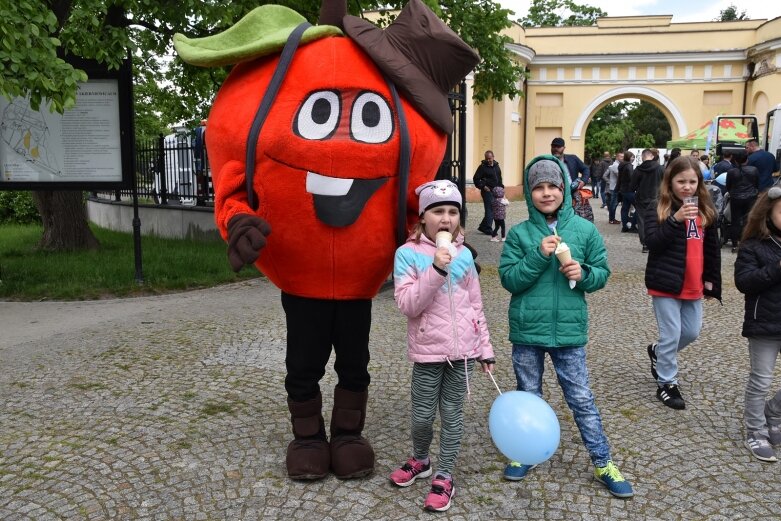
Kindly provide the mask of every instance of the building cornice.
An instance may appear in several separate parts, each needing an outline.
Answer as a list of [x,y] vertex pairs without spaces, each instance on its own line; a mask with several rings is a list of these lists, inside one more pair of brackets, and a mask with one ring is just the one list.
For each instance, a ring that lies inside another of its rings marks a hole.
[[716,62],[745,61],[747,57],[747,50],[731,50],[729,51],[701,51],[678,53],[642,53],[620,54],[556,55],[537,55],[532,58],[531,65],[536,66],[546,66],[550,65],[561,66],[569,65],[574,66],[582,65],[621,64],[631,64],[640,66],[651,63],[655,65],[669,63],[686,63],[690,64],[706,62]]
[[509,43],[505,44],[505,48],[514,54],[520,57],[524,63],[529,64],[534,59],[536,54],[533,49],[524,45],[515,43]]
[[608,85],[662,85],[685,84],[707,84],[740,83],[746,80],[745,78],[723,78],[706,80],[698,79],[661,79],[651,80],[647,79],[627,80],[593,80],[589,79],[577,80],[534,80],[530,79],[526,81],[528,86],[572,85],[597,85],[601,84]]
[[751,55],[759,54],[765,52],[771,51],[775,51],[781,49],[781,38],[777,38],[772,40],[766,41],[751,47],[748,50],[748,54]]

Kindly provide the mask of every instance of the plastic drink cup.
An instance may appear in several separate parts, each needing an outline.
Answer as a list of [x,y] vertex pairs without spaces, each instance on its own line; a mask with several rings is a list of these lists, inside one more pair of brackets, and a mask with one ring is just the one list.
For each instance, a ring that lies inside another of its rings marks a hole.
[[435,236],[435,243],[437,248],[449,248],[452,242],[452,233],[445,231],[438,231]]
[[683,202],[685,205],[688,204],[696,206],[698,206],[698,197],[696,196],[688,196],[683,198]]

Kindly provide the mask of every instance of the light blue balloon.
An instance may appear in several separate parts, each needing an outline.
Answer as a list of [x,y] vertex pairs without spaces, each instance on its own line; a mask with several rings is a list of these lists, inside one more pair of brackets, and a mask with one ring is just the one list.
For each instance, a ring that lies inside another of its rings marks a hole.
[[553,409],[541,398],[531,393],[523,391],[510,391],[502,394],[494,401],[489,414],[489,428],[491,436],[498,450],[510,460],[529,465],[536,465],[549,459],[557,449],[560,441],[560,424]]

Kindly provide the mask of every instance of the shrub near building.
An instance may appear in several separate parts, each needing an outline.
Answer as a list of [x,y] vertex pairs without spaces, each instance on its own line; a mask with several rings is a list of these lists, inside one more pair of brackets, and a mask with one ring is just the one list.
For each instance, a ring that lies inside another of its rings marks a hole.
[[40,223],[40,217],[33,201],[31,192],[25,191],[0,191],[0,224],[16,223],[17,224],[25,224]]

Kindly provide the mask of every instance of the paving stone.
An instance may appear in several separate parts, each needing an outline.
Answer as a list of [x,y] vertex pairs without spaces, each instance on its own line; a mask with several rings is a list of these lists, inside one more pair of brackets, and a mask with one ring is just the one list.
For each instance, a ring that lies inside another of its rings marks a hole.
[[[153,297],[74,303],[0,303],[0,404],[0,519],[214,519],[399,520],[432,518],[422,510],[426,481],[405,489],[393,488],[386,476],[409,455],[409,381],[412,369],[406,358],[406,323],[388,290],[374,298],[371,337],[371,384],[366,432],[378,456],[375,473],[366,479],[342,481],[331,476],[314,484],[287,480],[283,461],[291,430],[284,395],[285,322],[278,291],[264,278],[209,289]],[[672,411],[658,403],[644,348],[657,334],[652,308],[643,284],[644,258],[635,234],[624,234],[608,223],[606,210],[593,208],[607,247],[612,274],[605,289],[587,296],[590,309],[590,340],[587,351],[592,386],[616,463],[638,493],[631,501],[614,498],[593,477],[590,462],[560,391],[551,365],[547,362],[543,391],[563,427],[558,451],[520,483],[505,482],[500,476],[506,459],[493,449],[487,427],[488,412],[497,392],[489,378],[477,373],[470,381],[472,395],[465,405],[465,432],[455,472],[458,493],[450,510],[438,518],[453,520],[535,519],[698,519],[777,519],[781,493],[781,464],[763,464],[750,457],[741,442],[743,394],[748,371],[746,340],[740,336],[744,301],[731,280],[735,255],[723,249],[724,304],[705,302],[702,336],[679,355],[681,388],[688,405],[686,411]],[[468,242],[478,249],[485,309],[497,357],[496,378],[501,390],[514,389],[506,313],[510,295],[498,284],[497,267],[502,245],[473,230],[482,215],[481,204],[469,204]],[[322,382],[325,411],[330,411],[336,376],[330,366]],[[513,201],[508,211],[509,226],[526,217],[524,205]],[[435,462],[439,442],[431,446]]]

